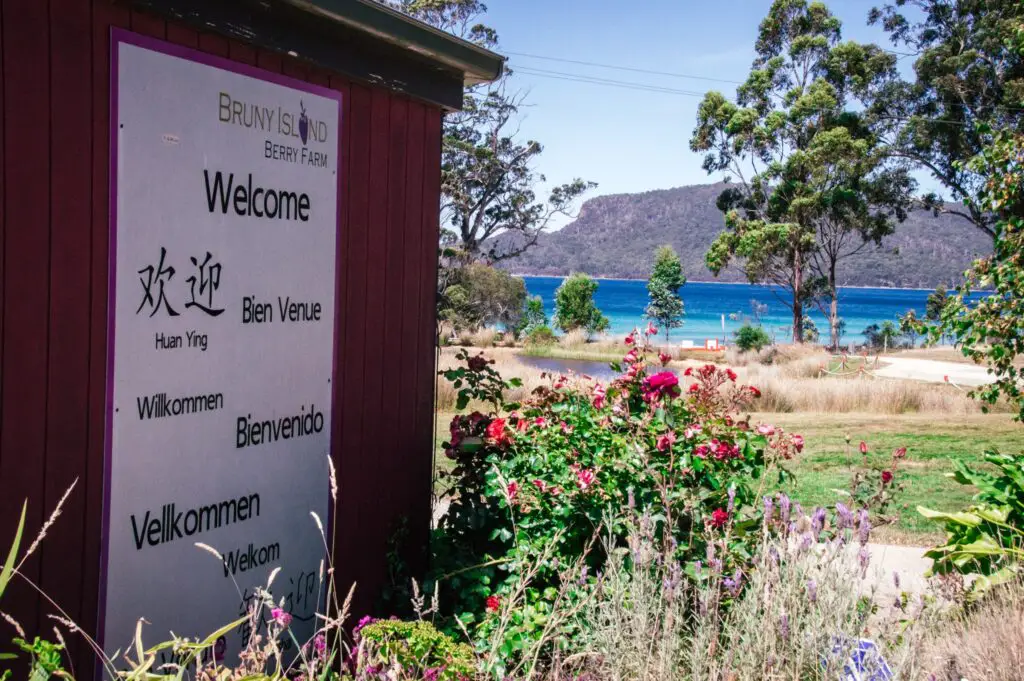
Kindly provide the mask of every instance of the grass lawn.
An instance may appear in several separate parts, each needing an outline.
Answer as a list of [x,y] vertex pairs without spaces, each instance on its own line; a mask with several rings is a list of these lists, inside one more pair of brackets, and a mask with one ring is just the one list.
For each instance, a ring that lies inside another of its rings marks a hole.
[[[806,446],[802,455],[788,466],[797,478],[784,489],[806,507],[832,504],[842,498],[833,489],[847,490],[854,467],[863,465],[858,446],[862,439],[869,445],[869,458],[881,464],[890,461],[893,449],[907,446],[907,456],[899,470],[905,488],[898,500],[899,521],[893,525],[878,529],[875,541],[925,546],[933,543],[943,535],[936,525],[929,523],[916,512],[917,504],[943,510],[957,510],[968,504],[975,490],[959,485],[944,475],[952,470],[952,460],[979,461],[987,448],[1024,454],[1024,426],[1004,414],[953,416],[930,414],[910,414],[894,416],[867,414],[770,413],[754,415],[753,420],[772,423],[805,437]],[[450,470],[450,463],[439,446],[446,438],[451,414],[439,414],[435,437],[437,470]]]
[[[879,531],[877,539],[887,542],[924,545],[943,535],[936,525],[928,522],[916,512],[917,504],[943,510],[958,510],[968,503],[975,491],[948,478],[944,475],[953,470],[952,460],[979,461],[986,448],[997,448],[1005,452],[1024,453],[1024,427],[1007,415],[938,416],[933,414],[882,415],[834,414],[825,415],[799,413],[755,415],[755,419],[773,423],[805,436],[806,444],[804,454],[790,466],[797,477],[795,482],[787,484],[788,492],[806,506],[831,504],[841,498],[833,489],[848,489],[854,467],[863,465],[858,446],[863,439],[870,448],[868,458],[880,465],[890,461],[893,448],[907,446],[907,456],[899,468],[905,488],[899,498],[899,522]],[[845,442],[848,434],[851,440],[850,446]]]

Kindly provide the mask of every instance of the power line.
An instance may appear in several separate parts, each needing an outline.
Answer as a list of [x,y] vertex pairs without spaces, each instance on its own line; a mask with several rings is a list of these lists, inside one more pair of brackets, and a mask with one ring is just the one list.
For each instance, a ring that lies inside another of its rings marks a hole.
[[583,74],[572,73],[525,67],[514,66],[513,71],[529,75],[603,85],[608,85],[632,89],[645,90],[698,97],[703,97],[705,93],[688,90],[684,90],[653,84],[602,78]]
[[645,69],[619,65],[607,64],[586,61],[539,55],[502,50],[505,54],[522,57],[552,61],[595,67],[670,77],[700,80],[733,84],[743,84],[739,81],[705,76]]
[[[624,81],[594,77],[582,74],[536,69],[529,67],[513,67],[515,72],[537,77],[609,87],[683,96],[698,97],[703,97],[705,93],[678,89],[632,81]],[[968,123],[949,119],[927,118],[929,122],[947,124],[968,127]],[[903,120],[898,117],[890,116],[880,116],[884,120]],[[834,111],[830,107],[817,110],[827,112]]]

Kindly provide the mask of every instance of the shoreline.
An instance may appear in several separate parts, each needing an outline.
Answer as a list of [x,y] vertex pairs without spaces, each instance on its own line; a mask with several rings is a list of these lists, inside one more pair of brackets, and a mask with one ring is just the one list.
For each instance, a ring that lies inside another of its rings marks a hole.
[[[905,287],[883,286],[847,285],[840,285],[838,289],[871,290],[914,291],[934,291],[936,287]],[[700,281],[687,279],[687,284],[709,284],[714,285],[759,287],[768,289],[772,288],[772,284],[758,284],[746,282]],[[538,279],[542,278],[553,279],[563,279],[569,275],[540,275],[511,272],[513,277]],[[596,281],[633,282],[646,282],[648,279],[630,278],[600,277],[590,277]]]

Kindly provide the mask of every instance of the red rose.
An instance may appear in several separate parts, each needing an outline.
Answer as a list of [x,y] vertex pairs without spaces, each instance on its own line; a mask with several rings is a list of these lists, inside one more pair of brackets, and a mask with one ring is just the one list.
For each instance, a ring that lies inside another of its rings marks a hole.
[[497,612],[500,608],[500,598],[495,595],[491,595],[486,600],[486,611],[492,613]]
[[859,449],[861,453],[866,455],[868,452],[868,447],[865,441],[861,441],[859,447]]
[[675,397],[679,395],[678,377],[672,372],[665,371],[650,376],[645,379],[643,388],[645,393],[649,396],[654,397],[668,396],[669,397]]
[[665,353],[661,352],[659,355],[659,359],[663,366],[667,365],[671,360],[671,356]]
[[901,459],[905,457],[907,452],[907,447],[899,447],[893,451],[893,459]]
[[468,366],[471,371],[482,371],[490,363],[483,354],[481,354],[468,359]]
[[755,398],[760,398],[762,394],[760,390],[757,388],[753,386],[748,386],[748,389]]
[[694,383],[689,386],[688,391],[690,394],[697,393],[699,390],[699,385],[696,383]]
[[664,452],[670,450],[676,439],[676,433],[670,430],[669,432],[659,437],[656,445],[658,450]]
[[625,337],[625,344],[630,346],[634,344],[635,342],[634,336],[633,333],[631,333]]
[[893,474],[890,470],[886,470],[882,472],[881,477],[883,484],[887,484],[891,482],[893,478]]
[[720,528],[724,526],[729,521],[729,513],[725,509],[720,508],[713,510],[710,523],[713,527]]
[[693,371],[693,367],[687,367],[684,372],[684,376],[691,376]]
[[725,372],[730,381],[735,381],[737,378],[737,374],[730,368],[726,368]]
[[517,495],[519,487],[515,481],[511,481],[507,486],[507,493],[510,500],[514,500]]
[[804,446],[804,437],[798,434],[794,434],[792,437],[792,440],[794,448],[797,452],[801,452]]
[[486,436],[498,445],[505,445],[511,440],[506,432],[506,423],[504,419],[496,418],[490,422],[486,428]]

